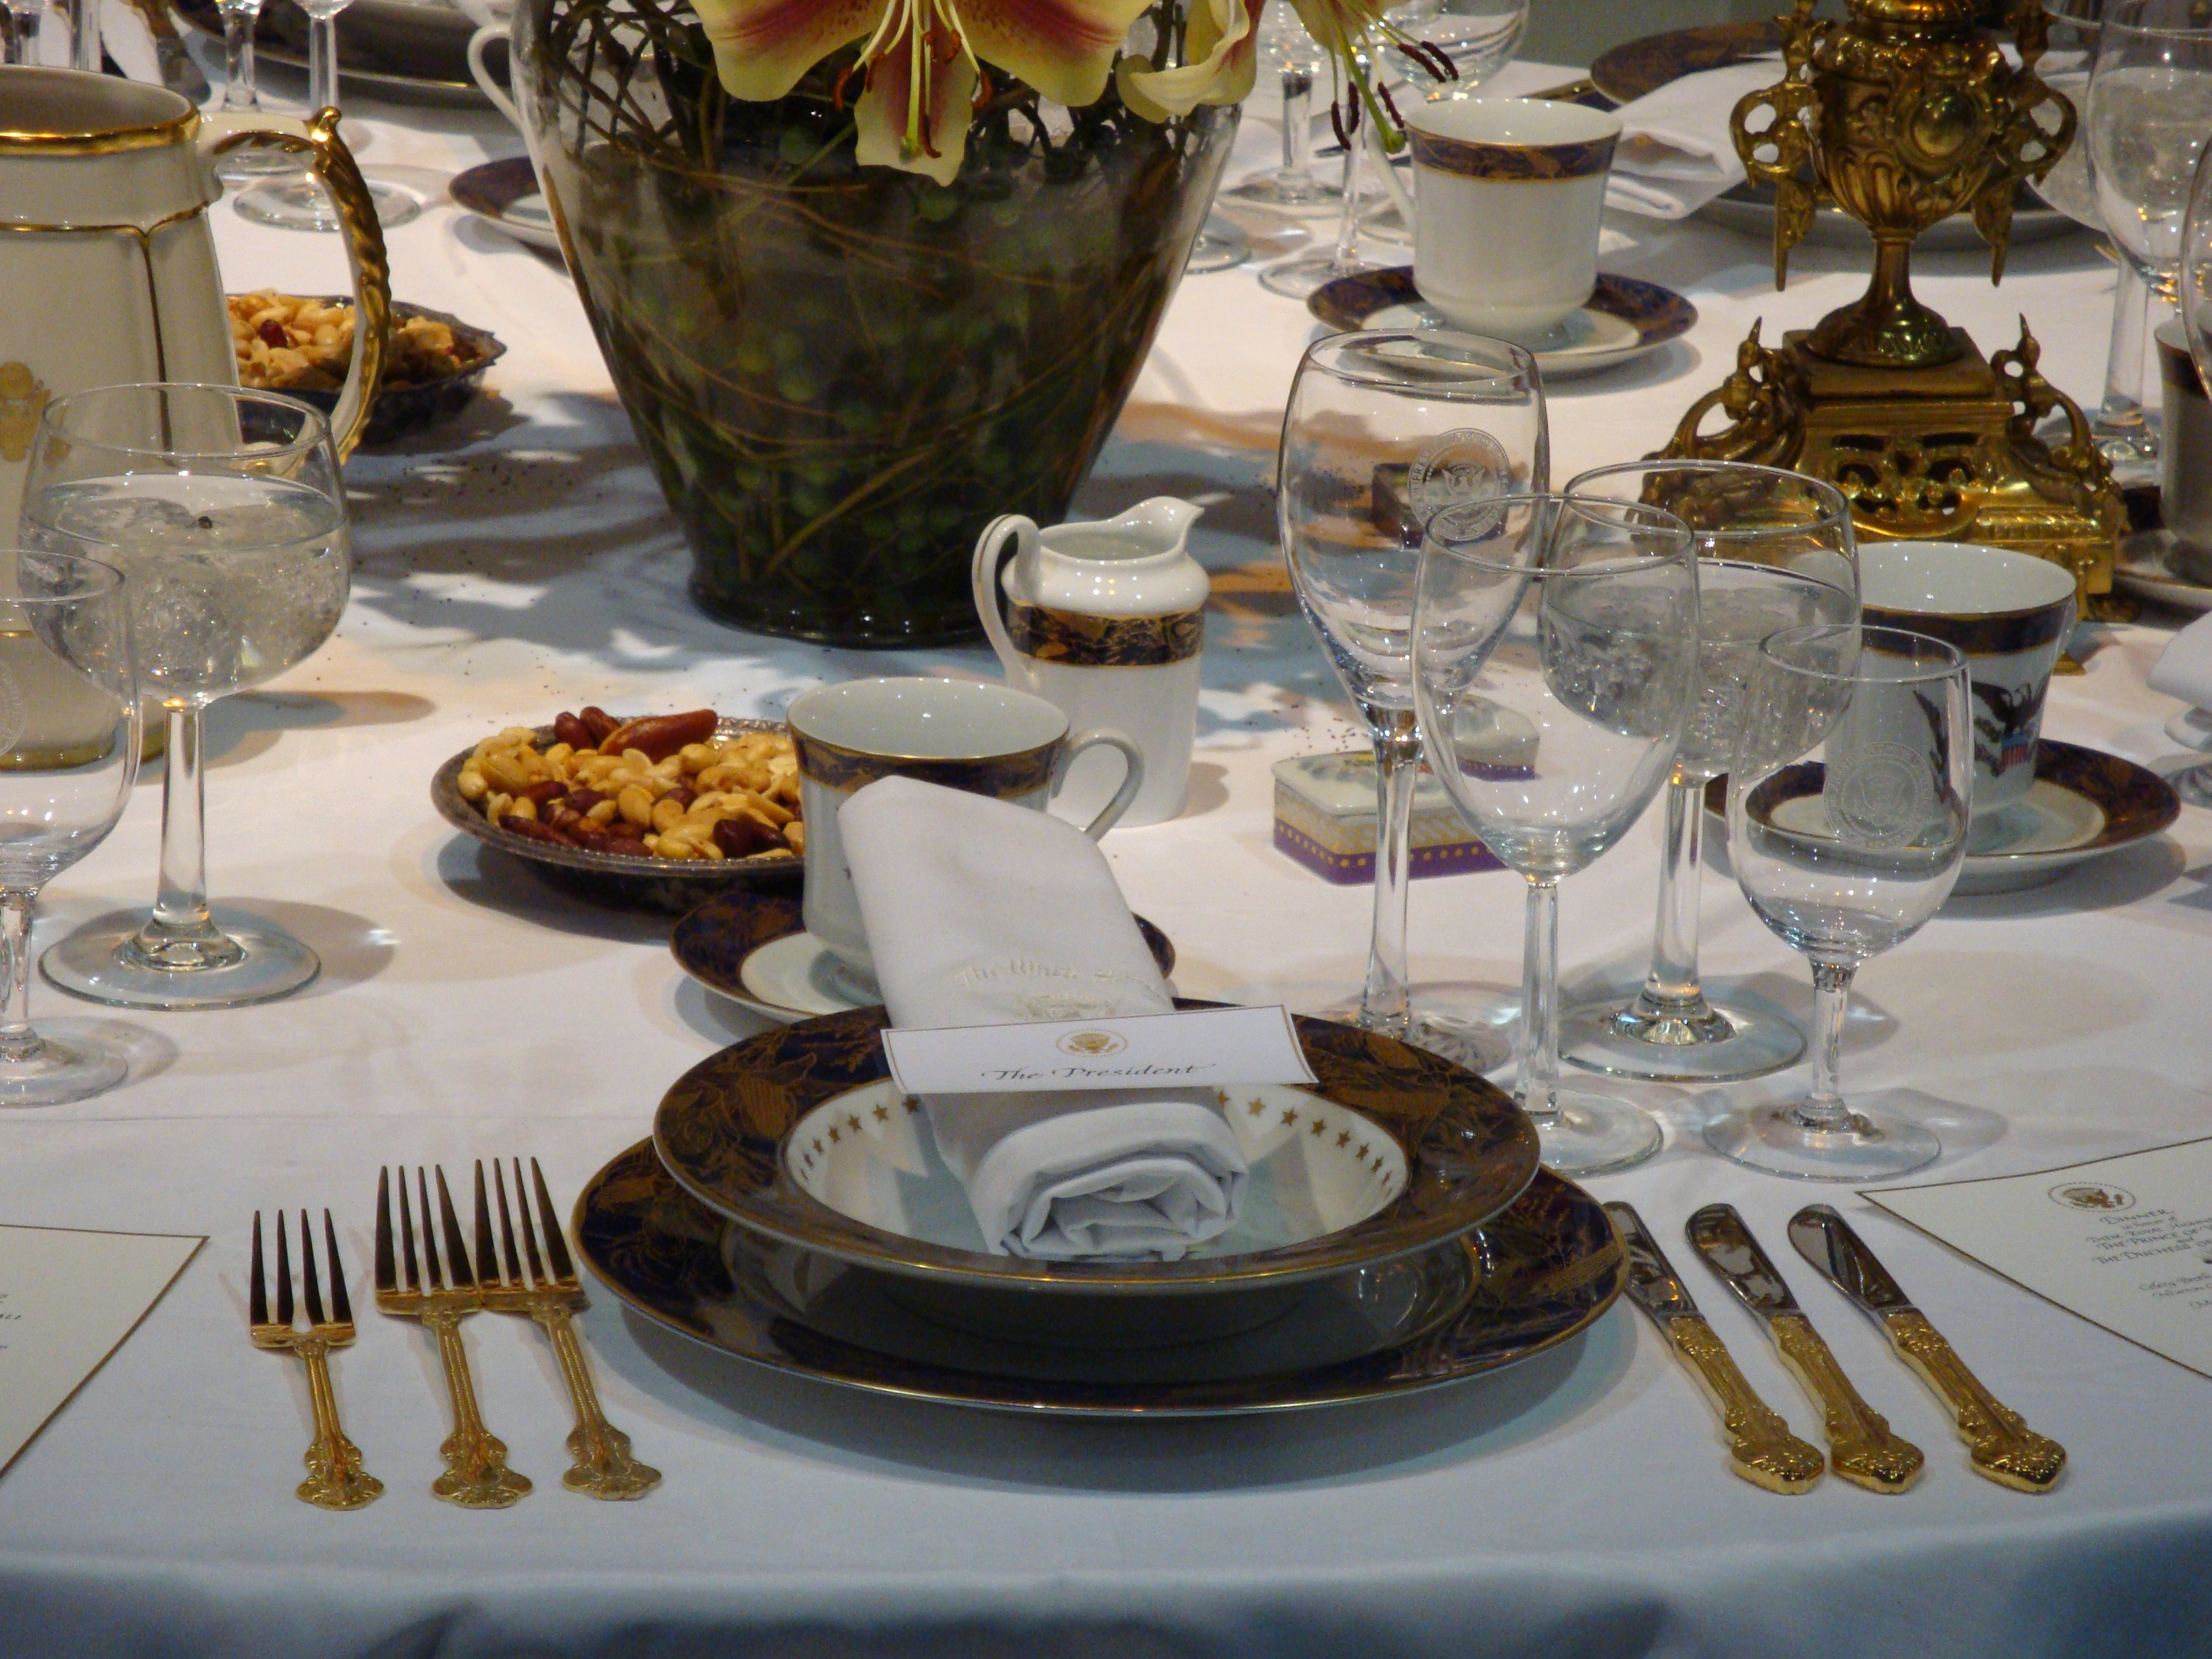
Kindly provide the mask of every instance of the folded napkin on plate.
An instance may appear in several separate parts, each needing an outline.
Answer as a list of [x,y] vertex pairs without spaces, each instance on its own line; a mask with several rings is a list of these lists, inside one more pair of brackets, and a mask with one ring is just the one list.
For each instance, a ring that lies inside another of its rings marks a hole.
[[1621,106],[1616,112],[1623,125],[1607,185],[1606,206],[1626,212],[1671,220],[1686,217],[1746,177],[1729,132],[1730,116],[1741,97],[1778,83],[1784,70],[1778,59],[1759,59],[1686,76]]
[[[1173,1002],[1099,848],[1077,829],[1040,812],[975,794],[894,776],[864,787],[837,815],[878,981],[895,1026],[930,1028],[1171,1012]],[[941,1155],[962,1183],[993,1251],[1051,1259],[1143,1256],[1172,1260],[1233,1224],[1241,1209],[1248,1166],[1211,1092],[1154,1089],[937,1096],[924,1103]]]
[[2170,640],[2148,676],[2150,689],[2179,699],[2199,709],[2212,709],[2212,616],[2206,616],[2184,628]]

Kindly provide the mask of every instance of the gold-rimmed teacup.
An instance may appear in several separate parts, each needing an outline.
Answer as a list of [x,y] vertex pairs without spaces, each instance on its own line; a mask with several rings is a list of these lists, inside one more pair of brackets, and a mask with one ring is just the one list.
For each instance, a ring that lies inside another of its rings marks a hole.
[[836,822],[837,810],[850,795],[878,778],[898,775],[986,795],[1042,811],[1079,754],[1101,744],[1119,750],[1127,768],[1121,786],[1084,830],[1096,840],[1121,817],[1144,782],[1143,759],[1134,742],[1121,732],[1099,727],[1071,735],[1068,716],[1044,698],[1001,685],[928,677],[863,678],[812,690],[794,699],[787,714],[799,762],[805,833],[803,921],[805,927],[872,996],[872,961]]

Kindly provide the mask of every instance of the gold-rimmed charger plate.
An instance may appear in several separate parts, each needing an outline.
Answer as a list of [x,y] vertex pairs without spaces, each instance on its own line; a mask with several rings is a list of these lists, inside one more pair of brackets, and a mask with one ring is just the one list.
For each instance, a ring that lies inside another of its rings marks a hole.
[[1003,1348],[979,1342],[975,1366],[948,1365],[894,1354],[817,1328],[747,1268],[771,1248],[700,1203],[663,1169],[650,1142],[624,1152],[587,1184],[574,1209],[573,1231],[584,1261],[613,1295],[645,1318],[729,1356],[783,1372],[882,1394],[982,1408],[1086,1416],[1206,1416],[1280,1411],[1388,1398],[1481,1376],[1553,1347],[1587,1328],[1611,1306],[1624,1282],[1622,1251],[1601,1207],[1577,1185],[1540,1170],[1521,1196],[1467,1242],[1472,1288],[1448,1318],[1411,1340],[1340,1363],[1237,1376],[1098,1380],[1079,1374],[1085,1366],[1034,1355],[1033,1375],[1006,1375],[981,1363]]
[[[769,1238],[870,1268],[975,1290],[1060,1293],[1090,1301],[1107,1297],[1181,1297],[1285,1286],[1426,1249],[1467,1231],[1510,1204],[1534,1176],[1540,1152],[1534,1128],[1496,1086],[1445,1060],[1376,1033],[1301,1016],[1294,1026],[1317,1084],[1304,1094],[1314,1121],[1347,1135],[1347,1150],[1368,1127],[1382,1138],[1370,1151],[1379,1188],[1359,1219],[1243,1254],[1215,1254],[1205,1247],[1176,1261],[1043,1261],[987,1253],[876,1227],[813,1196],[825,1188],[811,1149],[792,1137],[833,1100],[868,1098],[866,1133],[878,1133],[875,1091],[890,1076],[879,1036],[888,1019],[879,1007],[805,1020],[732,1045],[696,1066],[669,1090],[655,1116],[653,1142],[668,1172],[709,1208]],[[1279,1091],[1247,1091],[1272,1103]],[[1241,1092],[1231,1111],[1249,1109]]]

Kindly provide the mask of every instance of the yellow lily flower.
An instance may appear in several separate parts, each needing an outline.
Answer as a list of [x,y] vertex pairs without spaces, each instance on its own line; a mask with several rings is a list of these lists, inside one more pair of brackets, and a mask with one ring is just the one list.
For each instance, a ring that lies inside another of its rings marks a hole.
[[1256,38],[1265,0],[1192,0],[1185,29],[1185,64],[1157,69],[1151,58],[1134,55],[1122,58],[1115,70],[1116,86],[1125,104],[1140,118],[1156,122],[1189,113],[1199,104],[1224,105],[1239,103],[1251,92],[1256,75]]

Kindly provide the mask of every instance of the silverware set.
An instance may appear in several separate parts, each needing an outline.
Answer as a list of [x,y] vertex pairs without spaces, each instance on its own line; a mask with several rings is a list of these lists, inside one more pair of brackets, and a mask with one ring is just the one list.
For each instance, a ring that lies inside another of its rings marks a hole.
[[[630,1455],[630,1442],[605,1416],[572,1316],[588,1305],[548,1188],[534,1158],[526,1194],[521,1159],[512,1160],[516,1203],[510,1210],[505,1170],[494,1161],[498,1235],[482,1160],[475,1165],[472,1239],[463,1232],[441,1165],[414,1169],[412,1193],[406,1167],[379,1170],[374,1265],[376,1306],[387,1316],[421,1322],[436,1338],[453,1427],[439,1449],[446,1470],[430,1485],[433,1495],[465,1509],[507,1509],[533,1490],[531,1480],[507,1467],[507,1448],[483,1424],[461,1329],[463,1319],[484,1310],[520,1315],[542,1326],[550,1340],[577,1420],[566,1442],[573,1461],[562,1483],[568,1489],[602,1499],[636,1499],[659,1484],[661,1474]],[[303,1210],[300,1221],[306,1328],[296,1328],[288,1231],[280,1212],[276,1241],[276,1313],[269,1317],[261,1217],[255,1214],[251,1261],[250,1331],[256,1346],[296,1353],[307,1365],[316,1428],[299,1498],[326,1509],[357,1509],[382,1493],[383,1484],[363,1470],[360,1451],[341,1429],[326,1356],[355,1340],[356,1331],[331,1218],[323,1215],[334,1318],[326,1316],[309,1222]]]
[[[1698,1210],[1685,1228],[1691,1246],[1765,1327],[1782,1360],[1822,1414],[1826,1456],[1800,1438],[1754,1392],[1631,1205],[1606,1204],[1630,1261],[1627,1294],[1653,1321],[1722,1415],[1735,1474],[1767,1490],[1790,1494],[1811,1490],[1826,1467],[1844,1480],[1883,1494],[1904,1492],[1918,1480],[1926,1462],[1921,1449],[1899,1436],[1859,1395],[1735,1207],[1719,1203]],[[1950,1412],[1975,1473],[2017,1491],[2050,1491],[2064,1467],[2065,1451],[1989,1394],[1836,1209],[1817,1204],[1800,1211],[1789,1224],[1790,1241],[1808,1262],[1881,1328],[1901,1358],[1934,1390]]]

